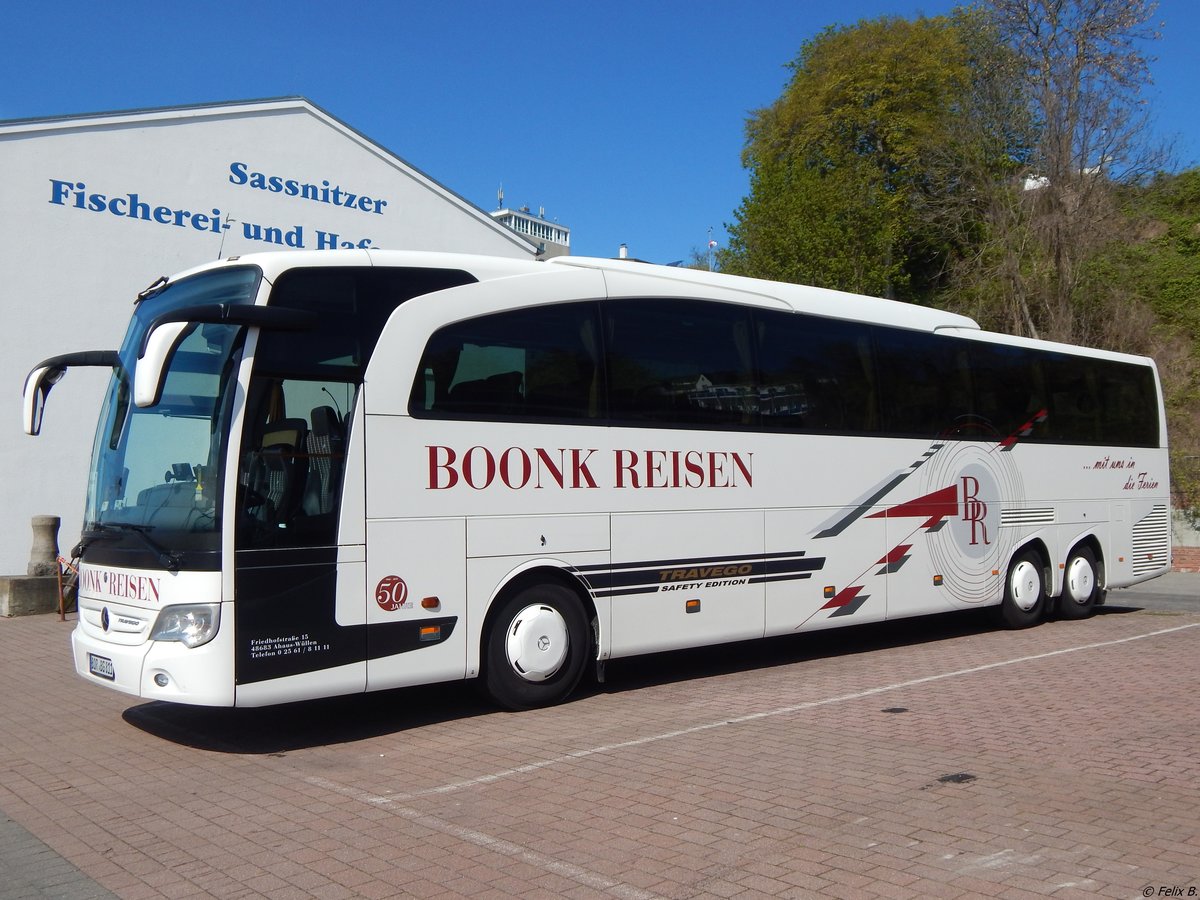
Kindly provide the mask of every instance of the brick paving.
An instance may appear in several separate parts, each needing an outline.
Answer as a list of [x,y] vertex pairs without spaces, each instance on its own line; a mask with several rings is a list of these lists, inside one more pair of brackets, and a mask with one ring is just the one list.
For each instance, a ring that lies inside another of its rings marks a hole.
[[1050,622],[1025,632],[997,632],[972,615],[941,617],[611,663],[608,681],[560,707],[520,714],[496,712],[461,684],[257,710],[205,710],[143,702],[85,685],[70,672],[67,626],[50,616],[0,620],[0,841],[0,897],[242,898],[531,897],[1142,897],[1200,886],[1200,614],[1113,609],[1084,622]]

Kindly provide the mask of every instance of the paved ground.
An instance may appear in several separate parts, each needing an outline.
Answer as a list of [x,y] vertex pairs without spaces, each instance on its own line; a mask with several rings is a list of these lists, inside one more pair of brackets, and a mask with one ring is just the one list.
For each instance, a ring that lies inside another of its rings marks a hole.
[[1200,576],[1176,576],[1111,596],[1108,610],[1084,623],[1051,622],[1025,632],[997,632],[975,615],[950,616],[614,663],[607,682],[559,708],[520,714],[495,712],[460,685],[248,711],[190,709],[142,703],[79,683],[69,669],[66,625],[49,616],[0,621],[0,897],[368,897],[464,895],[569,897],[1134,897],[1200,896]]
[[1200,612],[1200,573],[1189,573],[1173,572],[1129,589],[1113,591],[1109,594],[1107,604],[1111,606],[1126,606],[1157,611]]

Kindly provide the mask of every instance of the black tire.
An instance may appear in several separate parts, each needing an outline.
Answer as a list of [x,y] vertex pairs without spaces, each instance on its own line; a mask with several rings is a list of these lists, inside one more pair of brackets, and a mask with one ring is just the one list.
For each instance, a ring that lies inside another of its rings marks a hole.
[[483,677],[485,690],[499,705],[512,710],[524,710],[555,704],[566,698],[579,682],[587,662],[589,643],[586,617],[580,598],[566,586],[552,583],[541,583],[524,588],[503,602],[492,622],[485,642]]
[[1093,553],[1087,546],[1074,549],[1065,567],[1063,590],[1058,602],[1058,615],[1064,619],[1083,619],[1093,614],[1100,594],[1100,571]]
[[1026,628],[1037,624],[1042,618],[1046,604],[1045,573],[1043,563],[1039,555],[1032,551],[1024,551],[1013,559],[1007,572],[1003,599],[998,611],[998,619],[1003,626],[1012,629]]

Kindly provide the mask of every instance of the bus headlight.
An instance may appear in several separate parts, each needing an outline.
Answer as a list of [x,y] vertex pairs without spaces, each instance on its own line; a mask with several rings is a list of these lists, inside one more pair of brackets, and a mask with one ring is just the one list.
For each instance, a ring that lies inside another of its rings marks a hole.
[[198,647],[212,640],[219,628],[220,620],[220,604],[173,605],[163,609],[159,614],[150,635],[150,640],[177,641],[190,648]]

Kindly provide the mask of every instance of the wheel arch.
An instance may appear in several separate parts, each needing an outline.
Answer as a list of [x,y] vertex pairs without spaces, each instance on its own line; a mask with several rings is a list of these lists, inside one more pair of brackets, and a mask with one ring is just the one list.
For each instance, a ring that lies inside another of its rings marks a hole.
[[1052,555],[1046,542],[1039,536],[1035,536],[1015,545],[1009,554],[1001,573],[1006,576],[1016,559],[1027,552],[1032,552],[1037,555],[1043,568],[1043,582],[1046,586],[1048,596],[1052,586],[1055,582],[1055,574],[1052,561]]
[[1070,546],[1063,560],[1064,565],[1078,550],[1085,547],[1091,551],[1097,565],[1100,584],[1101,589],[1106,588],[1105,571],[1105,559],[1101,541],[1095,533],[1090,532],[1078,537]]
[[583,606],[585,617],[590,626],[592,645],[589,653],[592,658],[595,654],[597,637],[594,624],[599,615],[591,593],[579,577],[562,564],[547,559],[529,563],[512,571],[499,583],[489,599],[482,625],[478,633],[478,648],[481,673],[486,663],[488,636],[500,609],[509,598],[527,587],[541,583],[559,584],[575,593]]

